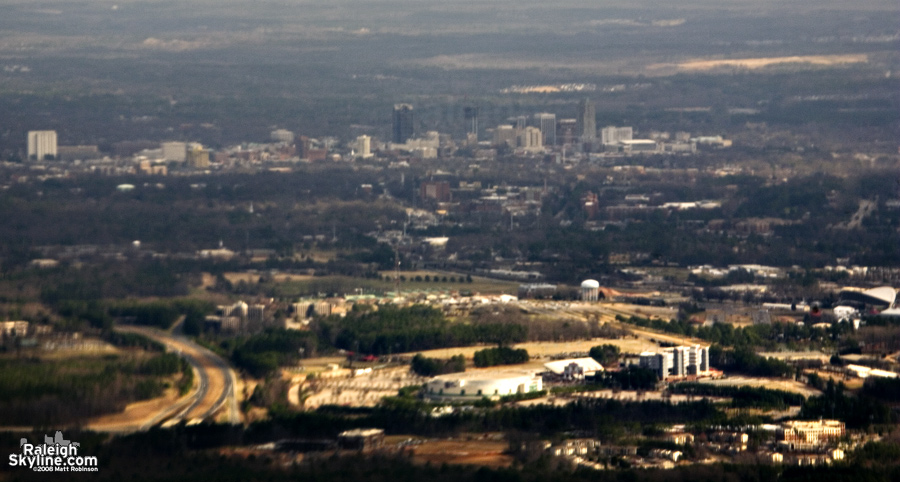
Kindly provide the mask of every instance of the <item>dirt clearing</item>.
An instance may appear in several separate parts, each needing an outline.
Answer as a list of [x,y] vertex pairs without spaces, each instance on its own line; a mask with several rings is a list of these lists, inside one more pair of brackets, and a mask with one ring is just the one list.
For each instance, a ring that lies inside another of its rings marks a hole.
[[513,460],[511,456],[504,453],[508,447],[508,443],[503,440],[491,440],[471,438],[467,439],[427,440],[412,448],[414,460],[420,463],[429,462],[434,465],[446,464],[478,465],[497,468],[510,466]]
[[[864,63],[869,61],[867,55],[857,54],[853,55],[830,55],[774,57],[712,60],[695,60],[674,64],[678,69],[694,71],[719,69],[724,68],[759,69],[782,64],[805,64],[828,67],[856,63]],[[648,67],[649,69],[671,67],[667,64],[659,64]]]

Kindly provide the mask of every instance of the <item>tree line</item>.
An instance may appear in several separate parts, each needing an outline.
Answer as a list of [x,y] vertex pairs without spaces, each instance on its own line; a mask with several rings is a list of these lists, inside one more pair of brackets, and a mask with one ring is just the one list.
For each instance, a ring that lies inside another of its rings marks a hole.
[[528,362],[530,358],[526,349],[515,349],[504,346],[484,349],[475,352],[473,357],[475,366],[480,368],[501,365],[507,365],[520,364]]
[[147,358],[127,358],[114,355],[101,358],[83,358],[59,360],[0,360],[0,390],[4,395],[0,403],[0,425],[58,425],[82,422],[88,418],[122,411],[128,403],[159,397],[169,385],[168,379],[178,374],[182,374],[176,382],[183,391],[185,372],[191,372],[189,365],[175,354],[160,353]]
[[226,338],[216,343],[212,343],[211,347],[231,361],[236,367],[245,371],[253,377],[262,378],[275,372],[279,367],[297,363],[299,359],[316,355],[318,346],[315,334],[307,331],[276,329],[268,329],[259,334]]
[[668,388],[669,393],[691,395],[723,397],[731,398],[733,407],[744,408],[751,407],[769,409],[783,410],[790,406],[801,406],[806,400],[804,396],[796,393],[750,386],[721,386],[691,382],[671,384]]
[[484,322],[468,324],[449,322],[439,309],[421,305],[402,308],[389,306],[380,307],[378,311],[348,313],[346,317],[331,316],[314,321],[313,326],[322,346],[343,349],[348,351],[378,355],[460,346],[469,346],[482,343],[507,344],[525,341],[527,333],[524,327],[518,324]]
[[426,357],[421,354],[416,354],[411,361],[411,370],[417,374],[422,376],[431,377],[442,374],[462,372],[465,371],[465,358],[462,354],[453,356],[448,359],[443,359]]

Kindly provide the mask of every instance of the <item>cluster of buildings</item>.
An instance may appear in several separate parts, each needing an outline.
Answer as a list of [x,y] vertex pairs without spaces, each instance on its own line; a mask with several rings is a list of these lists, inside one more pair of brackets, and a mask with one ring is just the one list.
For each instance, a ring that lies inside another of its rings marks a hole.
[[49,324],[33,323],[26,321],[18,320],[0,322],[0,344],[9,346],[14,343],[17,347],[30,349],[39,348],[46,351],[71,350],[90,352],[98,352],[106,349],[110,346],[104,341],[94,338],[84,338],[81,332],[54,332],[54,326]]
[[389,292],[382,296],[366,294],[337,297],[309,299],[301,299],[291,304],[290,309],[292,316],[286,320],[286,329],[300,329],[306,326],[313,316],[344,316],[358,304],[367,306],[372,310],[377,311],[381,305],[410,306],[417,304],[426,304],[440,310],[449,316],[464,314],[478,307],[489,305],[506,304],[518,300],[515,296],[502,294],[494,295],[484,295],[468,293],[463,290],[406,290],[398,292]]
[[217,307],[216,315],[206,316],[204,329],[224,332],[239,333],[243,333],[261,330],[267,326],[271,325],[273,320],[266,314],[266,305],[261,303],[257,303],[249,305],[243,301],[239,301],[232,305],[221,305]]
[[654,371],[661,380],[683,379],[690,377],[701,377],[713,375],[709,362],[709,346],[693,345],[662,348],[656,352],[644,352],[640,354],[639,366]]
[[556,443],[544,442],[544,449],[548,454],[558,457],[565,458],[577,466],[590,469],[601,470],[610,468],[610,462],[614,459],[618,459],[619,463],[626,462],[630,467],[641,468],[656,468],[671,469],[683,458],[683,451],[674,449],[658,448],[642,449],[635,445],[626,445],[604,444],[594,439],[577,438],[564,440]]
[[455,143],[449,135],[430,130],[422,137],[417,137],[414,105],[406,103],[395,104],[392,113],[391,137],[389,142],[379,142],[374,136],[362,135],[343,143],[334,138],[313,139],[285,129],[276,129],[270,132],[270,143],[241,145],[214,151],[196,142],[169,141],[160,143],[138,141],[117,143],[111,153],[101,153],[96,145],[59,145],[56,130],[31,131],[27,132],[27,159],[36,163],[48,160],[74,161],[84,169],[105,174],[130,174],[165,175],[174,167],[198,171],[243,168],[269,162],[311,162],[368,159],[375,157],[428,159],[453,156],[460,145],[472,148],[468,155],[478,159],[496,158],[498,148],[507,148],[523,154],[556,153],[558,161],[583,159],[588,159],[591,152],[606,155],[627,155],[643,153],[693,153],[702,145],[727,147],[731,142],[720,137],[694,137],[682,132],[674,134],[651,132],[648,139],[634,138],[634,128],[627,126],[609,126],[598,129],[596,125],[596,108],[591,100],[579,102],[576,118],[557,118],[557,114],[544,112],[510,118],[508,122],[486,130],[490,140],[480,141],[479,109],[473,105],[463,108],[466,136],[461,143]]
[[495,400],[506,396],[534,394],[543,391],[545,379],[551,382],[576,382],[595,377],[599,373],[604,371],[604,367],[591,357],[582,357],[571,359],[555,360],[544,364],[544,370],[526,369],[491,369],[470,371],[436,376],[426,383],[422,393],[425,398],[430,400],[454,402],[475,401],[485,398]]
[[537,113],[530,119],[526,116],[519,116],[509,119],[509,123],[499,125],[490,130],[492,146],[521,150],[526,153],[560,150],[567,153],[578,154],[599,153],[628,155],[646,153],[695,153],[699,146],[729,147],[732,143],[718,136],[714,137],[691,137],[689,133],[679,132],[673,136],[668,133],[651,133],[650,138],[644,139],[634,138],[634,129],[629,126],[608,126],[598,129],[596,125],[596,110],[592,101],[586,99],[579,103],[577,117],[573,119],[569,118],[557,119],[554,113]]
[[[595,439],[578,438],[565,440],[555,443],[543,442],[543,449],[551,455],[565,458],[579,466],[596,469],[607,469],[613,456],[633,467],[644,467],[671,468],[684,459],[684,452],[675,447],[692,446],[702,450],[714,457],[726,457],[743,456],[748,453],[750,437],[747,432],[721,429],[707,430],[696,435],[685,431],[685,426],[671,426],[660,435],[651,437],[653,442],[664,442],[672,444],[672,448],[651,448],[634,445],[606,445]],[[759,438],[759,448],[752,448],[758,462],[780,465],[807,466],[827,465],[844,459],[847,435],[842,422],[834,420],[818,420],[814,421],[787,421],[779,425],[765,425],[750,428],[764,435]]]

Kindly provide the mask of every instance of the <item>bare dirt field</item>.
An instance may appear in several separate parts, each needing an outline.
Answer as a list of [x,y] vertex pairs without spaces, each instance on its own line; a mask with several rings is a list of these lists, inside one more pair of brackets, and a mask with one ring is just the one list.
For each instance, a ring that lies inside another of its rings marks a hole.
[[[548,358],[555,355],[581,353],[587,353],[591,347],[606,344],[618,346],[623,353],[638,354],[643,351],[653,349],[659,346],[646,340],[633,338],[613,339],[599,338],[588,340],[582,340],[567,342],[529,342],[514,345],[514,348],[527,350],[530,356]],[[422,351],[423,356],[435,358],[448,358],[452,356],[461,354],[467,358],[471,359],[476,351],[482,350],[490,346],[476,346],[474,347],[457,347]],[[410,357],[416,353],[408,353]]]
[[173,405],[181,398],[175,388],[167,389],[164,396],[145,401],[137,402],[127,405],[123,412],[101,416],[89,421],[88,426],[91,430],[102,431],[116,431],[129,426],[139,427],[151,421],[154,417],[170,408]]
[[709,343],[701,339],[669,334],[663,334],[630,327],[628,328],[635,336],[648,341],[646,342],[654,346],[657,345],[649,340],[655,340],[658,342],[663,342],[672,343],[678,345],[690,345],[695,344],[708,345]]
[[668,321],[676,317],[678,312],[677,308],[669,307],[662,307],[638,305],[626,303],[603,303],[596,306],[602,309],[608,309],[624,315],[632,315],[647,318]]
[[[851,55],[830,55],[796,56],[711,60],[694,60],[676,64],[677,69],[694,71],[719,69],[724,68],[759,69],[782,64],[805,64],[828,67],[856,63],[864,63],[868,61],[867,55],[861,54]],[[663,63],[648,68],[660,68],[667,67]]]
[[721,386],[745,386],[760,387],[769,389],[786,391],[800,394],[807,397],[821,395],[821,392],[803,383],[794,380],[737,376],[730,376],[725,378],[715,379],[701,379],[697,382]]
[[823,370],[806,371],[805,373],[814,373],[819,376],[823,380],[833,380],[836,384],[840,382],[844,383],[845,387],[850,390],[856,390],[862,388],[865,380],[861,378],[845,376],[841,374]]
[[478,465],[492,467],[509,467],[514,459],[510,456],[503,453],[508,447],[508,443],[502,440],[481,439],[474,437],[463,439],[427,440],[421,444],[412,447],[414,461],[421,463],[429,462],[434,465],[446,464]]

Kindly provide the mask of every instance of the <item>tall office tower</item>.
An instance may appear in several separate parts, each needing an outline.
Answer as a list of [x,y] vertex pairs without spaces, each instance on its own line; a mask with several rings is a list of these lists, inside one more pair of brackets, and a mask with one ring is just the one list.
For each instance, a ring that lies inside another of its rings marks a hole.
[[409,104],[394,104],[393,119],[392,142],[398,144],[402,144],[414,136],[414,123],[413,106]]
[[515,126],[517,130],[521,130],[525,128],[527,124],[526,119],[527,121],[526,116],[518,116],[516,119],[516,126]]
[[557,119],[557,141],[561,145],[572,145],[578,142],[579,138],[576,134],[577,119]]
[[515,147],[517,143],[517,130],[511,125],[500,125],[495,128],[493,143],[496,146],[500,146]]
[[519,132],[518,139],[518,146],[528,150],[538,150],[542,149],[542,140],[543,134],[538,128],[530,126]]
[[586,143],[594,142],[597,135],[595,107],[593,103],[590,99],[585,99],[579,103],[577,119],[576,134],[581,137],[581,142]]
[[364,159],[369,158],[373,156],[371,152],[371,137],[366,135],[362,135],[357,137],[357,144],[358,156]]
[[632,127],[620,127],[610,126],[601,130],[601,139],[602,143],[607,145],[616,144],[621,141],[633,140],[633,132]]
[[187,146],[185,142],[163,142],[161,145],[163,158],[167,161],[183,162],[186,161],[187,155]]
[[477,137],[478,131],[478,107],[464,107],[464,116],[466,124],[467,134],[475,134]]
[[202,145],[198,143],[190,143],[186,152],[186,159],[188,166],[189,166],[195,169],[205,169],[209,168],[210,160],[210,151],[204,149]]
[[29,131],[27,137],[27,153],[28,159],[32,159],[40,161],[45,159],[48,156],[56,157],[58,153],[57,150],[57,133],[54,131]]
[[545,113],[539,113],[534,116],[542,135],[543,146],[556,146],[556,118],[555,114]]

